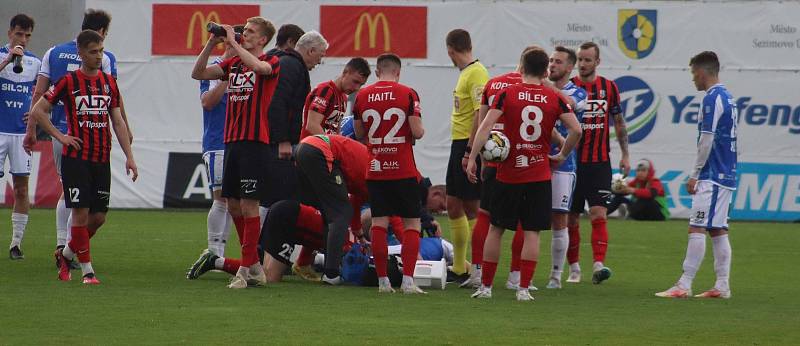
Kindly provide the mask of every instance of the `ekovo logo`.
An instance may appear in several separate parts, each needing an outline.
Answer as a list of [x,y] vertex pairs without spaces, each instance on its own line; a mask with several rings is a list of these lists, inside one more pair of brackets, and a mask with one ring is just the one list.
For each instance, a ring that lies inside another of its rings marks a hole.
[[652,52],[655,47],[657,39],[657,10],[620,9],[618,12],[618,43],[622,52],[628,57],[632,59],[641,59],[646,57]]
[[[634,76],[623,76],[615,79],[620,95],[620,107],[627,126],[628,134],[630,143],[635,143],[644,139],[652,130],[655,126],[660,99],[649,85],[643,80]],[[613,133],[612,137],[617,137]]]

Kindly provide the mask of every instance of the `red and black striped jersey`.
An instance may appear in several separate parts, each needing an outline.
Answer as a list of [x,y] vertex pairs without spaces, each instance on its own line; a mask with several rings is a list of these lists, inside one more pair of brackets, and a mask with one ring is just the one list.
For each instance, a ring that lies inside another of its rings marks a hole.
[[111,75],[99,71],[95,76],[88,76],[78,69],[63,76],[45,96],[48,102],[54,105],[61,101],[64,105],[67,124],[67,135],[79,138],[82,142],[80,151],[70,146],[63,146],[62,155],[73,158],[100,163],[108,163],[111,147],[110,119],[112,110],[119,107],[119,91],[115,80]]
[[582,124],[583,134],[576,149],[579,163],[601,163],[609,161],[609,135],[610,117],[621,113],[619,92],[615,82],[598,75],[593,82],[584,82],[577,76],[572,78],[572,82],[578,87],[587,91],[586,107],[583,115]]
[[227,92],[228,97],[224,135],[224,143],[240,141],[255,141],[269,144],[268,110],[278,82],[279,68],[279,57],[272,55],[262,54],[258,59],[269,63],[272,68],[272,73],[268,75],[262,75],[255,72],[249,67],[244,64],[238,56],[219,63],[219,65],[228,77],[229,82]]
[[321,126],[325,134],[340,134],[340,128],[342,119],[347,109],[347,95],[338,89],[334,81],[329,81],[318,84],[306,97],[303,113],[303,127],[301,131],[300,140],[313,134],[306,129],[306,125],[308,121],[308,111],[314,111],[323,115]]

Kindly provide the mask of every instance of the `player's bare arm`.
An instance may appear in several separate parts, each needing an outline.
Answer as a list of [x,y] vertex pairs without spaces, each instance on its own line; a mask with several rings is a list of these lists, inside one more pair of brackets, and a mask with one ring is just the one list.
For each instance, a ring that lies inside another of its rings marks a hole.
[[620,167],[624,175],[628,175],[630,170],[629,157],[628,144],[629,140],[627,130],[627,128],[624,117],[621,113],[616,113],[618,114],[614,114],[614,118],[615,124],[614,124],[616,136],[620,146],[622,157],[620,163]]
[[198,80],[210,80],[219,79],[224,76],[224,70],[216,64],[209,66],[208,61],[212,51],[217,44],[224,41],[212,33],[204,48],[198,56],[192,71],[191,78]]
[[250,68],[256,73],[263,75],[268,75],[272,74],[272,67],[268,62],[259,60],[257,56],[254,55],[249,51],[240,45],[235,39],[235,33],[232,26],[228,25],[223,25],[227,33],[226,41],[235,51],[240,58],[243,64],[244,64]]
[[582,130],[575,114],[570,112],[571,113],[562,113],[559,117],[563,125],[567,128],[568,134],[563,144],[559,153],[555,155],[550,155],[550,159],[556,163],[559,164],[564,161],[574,148],[582,135]]
[[127,130],[130,143],[134,142],[133,141],[133,136],[129,121],[128,120],[123,101],[122,97],[120,94],[119,101],[121,115]]
[[64,145],[73,147],[77,150],[81,150],[82,141],[81,139],[61,133],[52,123],[49,118],[49,116],[52,106],[46,99],[40,98],[31,111],[31,118],[47,133]]
[[[33,148],[37,144],[36,131],[37,123],[29,111],[22,120],[26,122],[26,133],[23,142],[23,146],[26,152],[30,154]],[[37,76],[37,81],[34,88],[31,105],[31,110],[47,91],[50,81],[48,77],[41,75]]]
[[221,101],[227,90],[228,82],[226,81],[221,81],[212,88],[201,95],[201,105],[205,111],[209,111],[218,105]]
[[120,145],[126,157],[126,173],[131,176],[132,181],[136,181],[138,177],[138,170],[134,160],[129,135],[127,131],[127,127],[122,117],[120,108],[113,108],[111,111],[111,120],[114,131]]
[[365,139],[366,132],[362,121],[357,118],[354,118],[353,122],[355,138],[363,142],[364,137]]
[[413,139],[418,140],[422,138],[424,134],[424,129],[422,123],[421,117],[413,115],[408,117],[409,126],[410,128]]
[[321,125],[322,121],[326,117],[322,114],[312,110],[308,110],[307,120],[305,126],[306,130],[313,135],[324,134],[324,131]]
[[462,168],[466,173],[467,168],[469,149],[473,147],[474,143],[474,139],[478,128],[484,119],[489,109],[489,105],[484,105],[482,104],[473,119],[473,125],[468,142],[467,151],[462,159]]
[[485,144],[494,125],[502,114],[502,111],[496,109],[492,109],[487,114],[485,118],[481,123],[475,135],[475,140],[469,154],[466,174],[471,183],[477,183],[478,179],[476,175],[476,164],[475,162],[481,149]]

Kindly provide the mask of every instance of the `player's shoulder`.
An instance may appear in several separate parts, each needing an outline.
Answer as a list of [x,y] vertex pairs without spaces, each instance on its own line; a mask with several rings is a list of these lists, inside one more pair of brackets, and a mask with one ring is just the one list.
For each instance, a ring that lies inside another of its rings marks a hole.
[[35,59],[35,60],[40,62],[41,60],[39,57],[32,52],[27,50],[25,50],[24,53],[25,56],[31,58]]
[[468,80],[478,81],[479,80],[487,81],[489,78],[488,70],[486,68],[481,62],[477,60],[462,70],[461,76],[465,79]]
[[105,57],[106,55],[110,60],[115,61],[116,61],[116,57],[114,53],[110,51],[106,50],[104,50]]

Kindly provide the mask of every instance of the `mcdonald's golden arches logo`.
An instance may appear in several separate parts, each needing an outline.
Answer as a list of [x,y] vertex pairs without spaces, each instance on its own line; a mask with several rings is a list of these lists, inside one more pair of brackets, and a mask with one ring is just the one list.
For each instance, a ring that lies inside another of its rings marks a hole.
[[382,28],[383,34],[383,50],[387,52],[391,51],[391,36],[389,23],[384,13],[380,12],[373,17],[370,13],[364,12],[359,17],[356,27],[354,37],[354,49],[357,51],[361,50],[362,32],[363,24],[367,22],[369,48],[376,48],[376,40],[378,25],[378,20],[383,24]]
[[403,58],[427,58],[427,7],[413,6],[355,6],[321,5],[320,10],[320,31],[326,38],[330,45],[325,55],[333,57],[374,57],[387,52],[392,52]]
[[[228,24],[240,24],[245,23],[246,19],[260,14],[260,5],[206,5],[184,4],[153,4],[152,42],[151,51],[154,55],[197,55],[205,44],[210,35],[206,30],[206,26],[210,21]],[[215,49],[214,54],[219,54],[223,53],[221,44]]]

